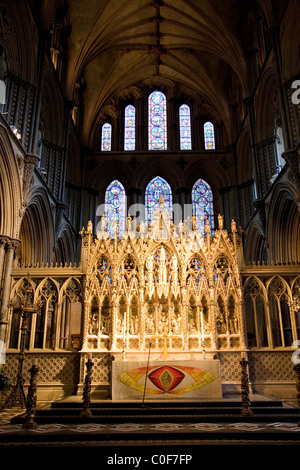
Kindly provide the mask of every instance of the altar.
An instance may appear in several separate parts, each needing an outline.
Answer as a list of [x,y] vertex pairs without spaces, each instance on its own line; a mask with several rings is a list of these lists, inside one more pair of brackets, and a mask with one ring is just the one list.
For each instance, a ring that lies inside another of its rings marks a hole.
[[222,392],[220,370],[220,360],[188,360],[184,361],[168,360],[151,361],[148,363],[144,361],[113,361],[112,366],[112,399],[115,400],[178,400],[187,400],[192,399],[196,400],[207,399],[222,399]]

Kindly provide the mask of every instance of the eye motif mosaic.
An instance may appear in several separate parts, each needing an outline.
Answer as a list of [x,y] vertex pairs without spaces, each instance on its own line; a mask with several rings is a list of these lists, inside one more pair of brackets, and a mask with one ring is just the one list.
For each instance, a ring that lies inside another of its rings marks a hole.
[[[175,395],[182,395],[186,393],[191,392],[207,385],[217,379],[216,376],[206,370],[194,367],[181,365],[176,367],[169,365],[165,365],[160,367],[155,366],[145,367],[141,367],[126,371],[123,372],[117,376],[117,380],[131,388],[143,392],[154,395],[169,393]],[[145,388],[145,377],[147,373],[147,384]]]

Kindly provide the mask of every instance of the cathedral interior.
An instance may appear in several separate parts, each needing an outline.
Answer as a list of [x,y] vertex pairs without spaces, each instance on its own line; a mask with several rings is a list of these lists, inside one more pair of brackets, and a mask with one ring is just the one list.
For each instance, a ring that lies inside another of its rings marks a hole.
[[113,360],[146,361],[150,350],[155,360],[190,361],[217,359],[220,363],[223,395],[238,393],[240,384],[240,359],[246,355],[249,366],[249,381],[253,392],[292,402],[296,400],[294,361],[300,342],[300,89],[299,61],[300,39],[299,2],[295,0],[123,0],[99,0],[86,3],[78,0],[0,0],[0,334],[3,371],[14,381],[18,374],[21,350],[25,385],[30,381],[29,366],[38,363],[37,400],[52,400],[83,393],[86,358],[93,357],[92,392],[101,397],[110,397]]

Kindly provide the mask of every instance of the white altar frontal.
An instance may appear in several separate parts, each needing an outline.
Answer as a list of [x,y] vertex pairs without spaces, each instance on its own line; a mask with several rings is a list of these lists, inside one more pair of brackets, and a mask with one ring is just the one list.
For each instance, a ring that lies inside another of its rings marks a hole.
[[222,391],[220,371],[220,360],[188,360],[184,361],[168,360],[150,361],[149,363],[145,361],[129,361],[125,360],[112,362],[112,400],[170,400],[180,400],[184,401],[192,399],[196,400],[207,399],[222,399]]

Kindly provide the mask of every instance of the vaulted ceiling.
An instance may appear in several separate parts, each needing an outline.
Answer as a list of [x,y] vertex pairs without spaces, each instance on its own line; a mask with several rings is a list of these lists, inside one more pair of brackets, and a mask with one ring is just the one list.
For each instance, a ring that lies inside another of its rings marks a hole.
[[[173,96],[179,93],[192,97],[199,108],[203,107],[218,120],[223,122],[228,134],[229,139],[233,138],[231,109],[237,95],[237,90],[241,90],[244,98],[250,94],[253,87],[251,83],[247,55],[255,47],[253,13],[254,0],[249,1],[233,0],[228,1],[212,0],[92,0],[86,2],[80,0],[70,0],[68,4],[68,18],[71,25],[68,48],[68,59],[66,83],[66,94],[71,101],[80,83],[85,82],[84,103],[84,120],[82,132],[83,141],[88,142],[92,128],[105,107],[113,105],[118,97],[134,94],[143,85],[165,85],[172,89]],[[55,0],[47,0],[43,5],[43,17],[46,24],[50,19],[50,12],[59,2]],[[263,0],[262,5],[267,17],[274,13],[271,0]]]

